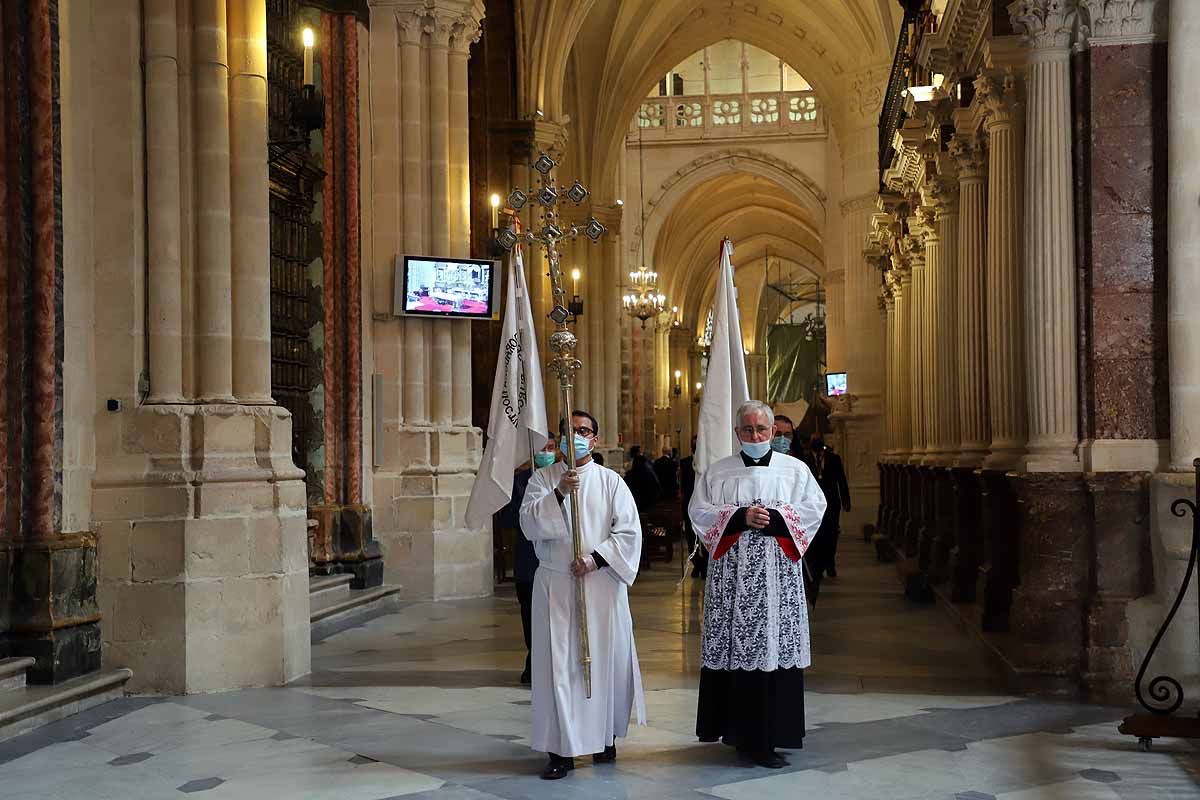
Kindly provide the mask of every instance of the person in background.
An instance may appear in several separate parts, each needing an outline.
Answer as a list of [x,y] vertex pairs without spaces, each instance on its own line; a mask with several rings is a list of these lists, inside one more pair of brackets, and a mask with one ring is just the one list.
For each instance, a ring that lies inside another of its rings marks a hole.
[[775,419],[777,430],[776,434],[772,441],[772,450],[781,453],[788,453],[791,451],[794,435],[794,426],[792,420],[788,417],[784,415],[776,415]]
[[671,448],[663,447],[662,456],[654,462],[653,469],[661,490],[660,499],[664,501],[674,501],[677,496],[679,487],[678,474],[679,466],[678,461],[674,458]]
[[598,451],[593,451],[592,458],[595,464],[602,466],[605,466],[605,461],[602,453]]
[[[688,507],[694,493],[696,478],[694,459],[697,440],[693,435],[691,442],[691,454],[681,460],[680,468],[681,501],[683,516],[683,526],[689,554],[695,549],[696,535],[688,513]],[[706,548],[700,547],[693,558],[691,577],[707,578],[708,554]]]
[[809,567],[812,574],[813,588],[812,595],[815,602],[823,576],[837,577],[836,562],[837,543],[840,533],[840,514],[842,510],[851,511],[851,502],[847,479],[842,459],[825,444],[822,434],[818,431],[811,434],[808,450],[804,459],[825,495],[827,508],[814,544],[810,552]]
[[661,493],[661,488],[647,457],[639,452],[633,459],[631,467],[625,474],[624,479],[634,498],[639,513],[644,514],[650,511],[658,500]]
[[519,514],[529,481],[535,469],[547,467],[555,463],[558,450],[557,439],[553,432],[548,432],[546,445],[533,455],[533,462],[522,465],[515,474],[511,501],[502,512],[502,525],[516,530],[514,546],[514,583],[519,604],[524,637],[527,653],[520,681],[523,685],[531,685],[531,609],[534,578],[539,562],[532,543],[521,530]]

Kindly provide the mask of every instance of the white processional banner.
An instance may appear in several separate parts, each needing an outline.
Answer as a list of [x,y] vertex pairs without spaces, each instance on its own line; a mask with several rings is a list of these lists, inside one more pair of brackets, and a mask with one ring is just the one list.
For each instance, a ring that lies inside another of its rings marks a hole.
[[548,425],[535,330],[519,245],[514,250],[510,262],[505,311],[502,324],[500,349],[494,381],[488,428],[488,439],[467,508],[466,519],[471,529],[483,526],[492,514],[510,503],[516,467],[531,459],[531,452],[541,449],[547,441]]
[[731,260],[733,244],[726,238],[721,245],[720,265],[714,304],[712,338],[698,421],[695,466],[696,472],[703,472],[713,463],[734,453],[737,448],[734,417],[737,408],[750,399],[746,374],[743,344]]

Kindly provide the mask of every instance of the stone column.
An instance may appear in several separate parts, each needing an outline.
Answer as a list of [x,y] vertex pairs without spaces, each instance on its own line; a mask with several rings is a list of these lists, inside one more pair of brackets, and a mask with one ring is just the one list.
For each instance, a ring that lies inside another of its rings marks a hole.
[[601,366],[595,383],[594,414],[599,418],[602,430],[601,439],[611,449],[617,448],[617,436],[620,429],[619,403],[621,384],[621,320],[620,287],[622,283],[620,258],[621,238],[621,208],[613,205],[593,209],[593,215],[608,228],[608,233],[602,238],[592,259],[597,291],[588,313],[596,315],[598,337],[593,352]]
[[925,254],[917,236],[909,236],[905,244],[909,249],[909,262],[911,273],[911,301],[909,309],[909,337],[908,341],[910,378],[910,416],[912,423],[912,433],[909,464],[919,465],[927,454],[928,442],[927,417],[926,413],[928,386],[925,370],[925,359],[927,352],[926,334],[928,319]]
[[264,0],[228,0],[230,77],[229,82],[230,107],[229,112],[231,163],[232,319],[233,391],[240,403],[271,403],[270,243],[269,194],[259,190],[269,185],[267,155],[267,87],[266,8]]
[[233,400],[232,368],[231,263],[231,187],[229,81],[226,6],[225,0],[197,0],[192,6],[194,108],[195,188],[196,227],[195,244],[195,342],[199,353],[198,398],[206,402],[227,402]]
[[1074,0],[1019,0],[1008,6],[1015,26],[1023,30],[1031,47],[1027,77],[1024,228],[1024,321],[1029,433],[1027,471],[1078,471],[1081,467],[1078,454],[1078,372],[1074,225],[1070,48],[1077,10]]
[[[423,17],[415,12],[403,13],[384,7],[381,14],[397,14],[399,42],[400,102],[398,123],[401,130],[402,187],[402,210],[403,246],[405,254],[425,253],[427,243],[423,221],[427,212],[424,207],[423,102],[423,86],[421,76]],[[423,319],[410,317],[403,320],[402,401],[403,422],[407,426],[429,424],[426,377],[428,372],[427,335],[430,322]]]
[[1010,71],[1001,75],[985,74],[976,80],[977,101],[984,104],[989,142],[986,279],[989,417],[992,439],[984,466],[1001,470],[1016,467],[1021,463],[1026,444],[1025,379],[1022,319],[1022,257],[1021,222],[1023,218],[1023,116],[1016,76]]
[[1191,471],[1193,459],[1200,458],[1200,315],[1195,312],[1200,292],[1200,222],[1195,213],[1200,184],[1200,44],[1200,4],[1177,1],[1170,4],[1170,37],[1168,45],[1168,160],[1171,166],[1168,182],[1168,340],[1171,412],[1171,469],[1178,471]]
[[145,73],[147,234],[149,329],[150,402],[179,402],[183,400],[182,365],[181,185],[180,176],[180,97],[176,0],[148,0],[145,6],[143,32]]
[[924,241],[925,252],[923,334],[921,379],[925,387],[924,394],[926,437],[926,453],[923,463],[928,466],[940,464],[944,459],[947,440],[944,411],[949,399],[943,392],[944,387],[941,372],[943,364],[942,353],[949,343],[947,318],[953,311],[944,307],[941,225],[936,222],[941,212],[940,203],[931,200],[920,212],[922,224],[925,230]]
[[846,269],[832,269],[826,275],[824,281],[827,321],[826,359],[828,372],[839,372],[846,371],[845,353],[846,349],[845,285],[846,277]]
[[[430,241],[432,255],[451,255],[451,224],[453,199],[450,192],[449,43],[455,22],[454,16],[434,14],[425,25],[429,38],[427,84],[429,116],[427,165],[429,172],[429,193],[426,204],[430,214]],[[453,364],[452,323],[442,320],[432,320],[430,404],[431,423],[438,426],[448,426],[452,423],[453,370],[445,367]]]
[[[468,66],[470,46],[480,38],[481,28],[477,26],[459,26],[453,30],[449,52],[449,151],[451,218],[451,256],[463,258],[470,257],[470,217],[471,199],[469,137]],[[452,408],[452,423],[460,428],[472,425],[472,390],[471,321],[456,320],[451,323],[452,346],[451,377],[453,387]]]
[[897,359],[896,370],[896,430],[895,455],[901,463],[910,454],[913,447],[912,397],[914,382],[912,372],[912,322],[912,272],[905,264],[898,269],[899,276],[894,293],[895,317],[895,338]]
[[986,152],[981,138],[956,134],[950,145],[951,152],[958,161],[959,202],[960,212],[957,257],[958,264],[956,333],[957,347],[955,358],[958,366],[956,385],[960,440],[955,465],[966,468],[979,467],[984,461],[990,440],[985,353],[986,346],[984,289],[986,262]]
[[[938,331],[936,339],[937,367],[938,374],[935,383],[940,398],[937,404],[937,451],[943,465],[950,465],[958,457],[960,441],[959,411],[956,394],[959,382],[958,336],[957,321],[960,313],[958,290],[960,267],[957,259],[959,231],[959,203],[956,178],[948,173],[935,187],[938,203],[935,220],[940,246],[936,268],[935,303]],[[943,172],[948,172],[943,164]]]

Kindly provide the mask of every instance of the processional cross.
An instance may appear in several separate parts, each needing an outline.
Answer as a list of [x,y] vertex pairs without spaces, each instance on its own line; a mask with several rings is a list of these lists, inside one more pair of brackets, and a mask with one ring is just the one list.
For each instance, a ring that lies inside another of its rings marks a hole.
[[[507,199],[515,214],[532,200],[541,207],[542,223],[540,230],[530,230],[519,233],[511,227],[498,232],[497,243],[508,252],[520,242],[542,247],[546,254],[553,297],[553,308],[548,317],[557,325],[549,340],[552,355],[548,367],[558,379],[562,412],[568,423],[569,446],[565,448],[568,467],[572,470],[576,469],[571,421],[573,378],[583,365],[576,357],[577,338],[567,325],[570,314],[566,305],[559,243],[565,240],[574,240],[582,234],[596,244],[607,229],[592,216],[582,229],[577,224],[564,222],[556,210],[559,200],[564,197],[579,206],[589,197],[589,192],[578,179],[561,194],[553,173],[557,163],[543,152],[531,166],[539,174],[538,187],[516,188]],[[585,589],[582,575],[575,579],[581,661],[587,698],[591,697],[591,664]],[[582,539],[580,523],[578,489],[570,494],[574,558],[582,557]]]

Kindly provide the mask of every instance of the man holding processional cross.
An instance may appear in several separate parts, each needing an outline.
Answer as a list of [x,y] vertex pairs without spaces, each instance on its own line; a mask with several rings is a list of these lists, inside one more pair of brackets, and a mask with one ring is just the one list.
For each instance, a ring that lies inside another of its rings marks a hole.
[[[496,233],[495,243],[509,251],[522,242],[545,249],[553,293],[550,371],[558,378],[563,421],[560,430],[564,461],[533,472],[519,513],[522,533],[533,543],[539,562],[532,593],[532,747],[550,755],[543,779],[563,778],[574,768],[574,757],[591,753],[598,764],[616,759],[615,738],[626,735],[633,705],[644,723],[644,701],[629,609],[628,588],[636,578],[641,552],[641,524],[632,496],[618,475],[592,461],[599,425],[588,412],[572,408],[572,382],[581,365],[575,357],[576,337],[569,327],[558,245],[581,234],[596,242],[606,230],[594,217],[582,227],[564,221],[555,210],[561,197],[581,205],[589,192],[577,181],[562,191],[551,173],[556,163],[542,153],[531,167],[540,175],[538,187],[514,190],[507,201],[513,213],[513,225]],[[512,496],[503,474],[525,458],[517,453],[523,429],[532,448],[541,446],[544,410],[532,317],[518,247],[511,262],[509,306],[503,327],[518,355],[498,362],[489,432],[490,441],[471,497],[477,515],[500,509]],[[515,214],[532,201],[541,207],[541,229],[522,232]],[[505,397],[521,399],[517,413],[504,413]],[[602,657],[592,660],[590,646],[594,640]]]

